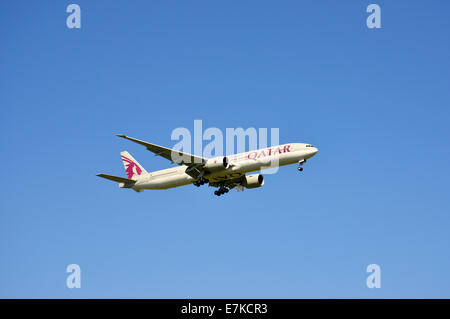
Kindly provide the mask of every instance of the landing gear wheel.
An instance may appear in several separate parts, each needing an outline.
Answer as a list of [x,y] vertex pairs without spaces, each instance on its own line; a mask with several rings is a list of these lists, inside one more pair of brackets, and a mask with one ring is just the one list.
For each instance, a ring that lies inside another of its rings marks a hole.
[[299,166],[298,169],[298,171],[303,171],[303,167]]
[[221,195],[229,192],[229,189],[225,187],[221,186],[218,190],[214,191],[214,193],[216,196],[220,196]]
[[194,182],[193,181],[193,185],[197,186],[198,187],[205,184],[209,182],[210,181],[206,179],[202,177],[202,178],[199,179]]

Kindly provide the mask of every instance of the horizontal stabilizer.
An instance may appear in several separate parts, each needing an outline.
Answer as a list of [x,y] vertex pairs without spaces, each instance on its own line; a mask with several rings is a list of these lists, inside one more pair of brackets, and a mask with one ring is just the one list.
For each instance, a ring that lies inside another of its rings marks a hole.
[[97,174],[97,176],[113,181],[120,183],[131,184],[129,183],[134,183],[137,181],[121,177],[111,175],[103,174]]

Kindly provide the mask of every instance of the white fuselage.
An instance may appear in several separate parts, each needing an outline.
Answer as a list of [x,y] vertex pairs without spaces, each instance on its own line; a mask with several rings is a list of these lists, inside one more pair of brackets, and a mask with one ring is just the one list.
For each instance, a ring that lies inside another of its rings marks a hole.
[[[257,171],[268,168],[282,166],[299,162],[307,159],[315,155],[318,151],[316,148],[308,144],[300,143],[291,143],[237,154],[227,156],[230,164],[228,168],[223,168],[222,170],[204,175],[210,182],[218,182],[233,178],[239,178],[247,173]],[[166,189],[191,184],[196,180],[192,177],[185,173],[187,166],[183,165],[175,167],[152,172],[139,176],[136,183],[132,188],[138,191],[146,189]]]

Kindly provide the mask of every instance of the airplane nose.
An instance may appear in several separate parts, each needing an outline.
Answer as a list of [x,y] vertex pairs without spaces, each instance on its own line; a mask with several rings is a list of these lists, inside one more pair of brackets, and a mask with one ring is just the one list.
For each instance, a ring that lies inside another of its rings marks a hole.
[[314,147],[312,151],[312,155],[316,155],[314,154],[318,153],[318,148]]

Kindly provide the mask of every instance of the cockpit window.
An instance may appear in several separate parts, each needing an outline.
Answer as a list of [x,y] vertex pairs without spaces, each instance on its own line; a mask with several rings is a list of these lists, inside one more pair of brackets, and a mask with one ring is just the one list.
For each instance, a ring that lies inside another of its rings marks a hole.
[[305,146],[307,147],[313,147],[313,145],[309,144],[307,145]]

